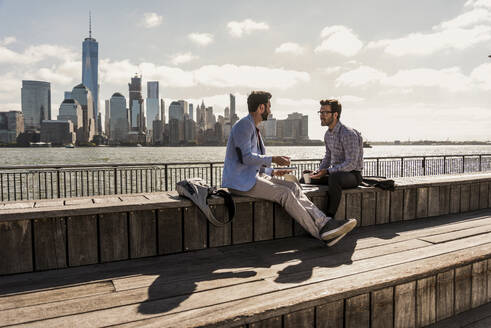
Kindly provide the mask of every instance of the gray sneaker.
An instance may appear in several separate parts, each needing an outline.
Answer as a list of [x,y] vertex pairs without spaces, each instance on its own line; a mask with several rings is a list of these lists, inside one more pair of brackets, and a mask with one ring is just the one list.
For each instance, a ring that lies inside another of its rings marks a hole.
[[327,242],[327,246],[332,246],[340,240],[348,233],[356,227],[357,223],[356,219],[343,220],[339,220],[331,219],[324,225],[320,231],[320,235],[321,239]]

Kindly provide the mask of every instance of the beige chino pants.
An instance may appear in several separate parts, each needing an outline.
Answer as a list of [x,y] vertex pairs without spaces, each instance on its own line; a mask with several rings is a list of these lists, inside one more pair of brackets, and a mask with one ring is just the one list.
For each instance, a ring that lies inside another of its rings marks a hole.
[[287,212],[293,218],[308,232],[315,238],[320,239],[319,230],[328,220],[327,216],[311,202],[296,183],[269,177],[262,174],[256,177],[256,183],[253,188],[248,191],[241,191],[229,188],[231,193],[241,196],[245,196],[267,200],[280,204]]

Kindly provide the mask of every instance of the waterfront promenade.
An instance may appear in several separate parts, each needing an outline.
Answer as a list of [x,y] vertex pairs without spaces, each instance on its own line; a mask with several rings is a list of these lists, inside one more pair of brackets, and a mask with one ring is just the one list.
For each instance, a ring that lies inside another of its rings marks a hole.
[[[21,201],[0,203],[0,300],[0,326],[11,325],[40,327],[87,326],[95,327],[112,325],[157,327],[216,326],[243,327],[422,327],[479,307],[491,301],[491,211],[491,173],[484,173],[395,178],[397,186],[394,192],[362,187],[344,191],[337,219],[348,217],[358,219],[359,228],[335,248],[327,248],[321,243],[307,236],[277,204],[237,196],[238,215],[229,225],[218,228],[210,224],[190,201],[179,198],[174,191],[136,194]],[[322,209],[326,206],[326,187],[310,187],[306,194]],[[215,213],[226,215],[222,201],[214,198],[211,202]]]

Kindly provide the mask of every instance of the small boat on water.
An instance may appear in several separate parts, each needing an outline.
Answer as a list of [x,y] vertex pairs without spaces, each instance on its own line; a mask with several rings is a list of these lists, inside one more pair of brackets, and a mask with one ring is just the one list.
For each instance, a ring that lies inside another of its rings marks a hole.
[[30,142],[30,147],[50,147],[52,146],[51,142]]
[[372,144],[371,146],[368,141],[364,141],[363,144],[363,148],[372,148]]
[[144,147],[140,144],[135,145],[138,147]]
[[76,147],[72,144],[69,144],[65,145],[65,148],[74,148]]

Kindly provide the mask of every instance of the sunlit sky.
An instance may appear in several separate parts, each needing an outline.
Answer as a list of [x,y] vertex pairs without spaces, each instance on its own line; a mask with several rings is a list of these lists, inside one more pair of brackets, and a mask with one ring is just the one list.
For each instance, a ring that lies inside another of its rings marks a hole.
[[44,1],[0,0],[0,111],[21,109],[21,82],[24,78],[51,82],[53,115],[57,114],[65,92],[81,82],[82,40],[88,36],[88,12],[92,12],[92,35],[99,43],[99,59],[100,107],[103,111],[105,100],[117,91],[128,97],[128,82],[135,73],[142,74],[146,98],[146,81],[160,80],[160,94],[168,105],[172,100],[185,99],[197,104],[203,100],[220,115],[229,101],[228,93],[236,94],[238,116],[246,115],[246,96],[252,90],[266,90],[272,93],[272,112],[275,117],[282,118],[295,111],[309,115],[309,136],[314,139],[321,139],[325,131],[318,119],[319,100],[325,98],[339,98],[343,105],[342,122],[361,131],[367,140],[419,139],[452,140],[491,140],[491,57],[491,0],[339,1],[157,1]]

